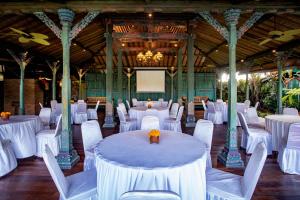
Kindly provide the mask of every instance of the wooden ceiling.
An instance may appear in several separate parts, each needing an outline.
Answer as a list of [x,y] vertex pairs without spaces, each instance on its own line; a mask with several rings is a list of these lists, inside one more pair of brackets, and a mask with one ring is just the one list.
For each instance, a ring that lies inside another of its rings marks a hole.
[[[105,40],[106,24],[109,20],[114,24],[113,29],[114,33],[130,34],[135,33],[153,33],[170,35],[185,34],[189,31],[195,36],[194,54],[195,58],[194,64],[196,72],[212,72],[218,69],[226,70],[228,63],[228,48],[226,40],[210,25],[196,13],[186,10],[181,12],[167,13],[163,9],[159,12],[149,12],[116,12],[108,11],[100,14],[72,41],[70,58],[71,62],[71,73],[76,74],[75,68],[91,68],[95,70],[105,69],[105,56],[106,44]],[[7,11],[3,13],[4,7],[0,8],[0,64],[7,65],[6,70],[10,77],[18,77],[18,70],[15,62],[6,51],[7,47],[16,52],[27,51],[34,57],[32,62],[26,69],[27,75],[41,76],[45,73],[50,75],[50,70],[47,66],[45,60],[54,61],[62,59],[62,49],[60,41],[38,18],[29,12],[26,6],[15,14],[10,13],[13,9],[11,3]],[[251,66],[252,71],[276,70],[275,55],[272,51],[289,50],[289,59],[286,64],[300,66],[300,35],[296,35],[293,40],[286,42],[281,42],[274,40],[262,46],[257,44],[267,37],[270,31],[277,30],[284,31],[294,29],[300,29],[300,16],[295,10],[291,11],[291,7],[286,6],[285,12],[276,11],[266,13],[237,43],[237,65],[239,70],[244,71],[246,63]],[[145,39],[140,38],[126,39],[122,38],[114,39],[113,49],[114,53],[113,60],[114,69],[117,65],[117,51],[122,48],[122,63],[124,68],[145,67],[165,67],[169,68],[177,66],[177,53],[179,48],[183,48],[183,65],[185,70],[187,63],[187,58],[186,39],[169,39]],[[19,43],[17,35],[12,35],[10,27],[16,28],[26,32],[36,32],[48,35],[51,45],[45,46],[31,42],[26,44]],[[136,56],[139,52],[147,50],[161,51],[163,55],[163,60],[157,63],[143,64],[137,61]],[[241,14],[238,27],[242,25],[251,15],[253,11],[248,9]],[[51,6],[46,14],[60,27],[57,14],[51,11]],[[74,24],[82,19],[87,14],[75,9],[76,13]],[[214,17],[225,26],[223,14],[219,12],[212,12]],[[299,2],[294,4],[295,9],[299,7]],[[248,4],[253,1],[242,1]],[[152,17],[148,17],[148,13],[152,13]],[[260,5],[266,1],[259,1]],[[286,5],[292,1],[285,1]],[[158,1],[150,1],[154,4]],[[171,1],[167,1],[169,7]],[[157,3],[157,7],[163,6]],[[244,4],[237,4],[244,7]],[[228,1],[218,1],[219,3]],[[277,3],[282,1],[273,1]]]

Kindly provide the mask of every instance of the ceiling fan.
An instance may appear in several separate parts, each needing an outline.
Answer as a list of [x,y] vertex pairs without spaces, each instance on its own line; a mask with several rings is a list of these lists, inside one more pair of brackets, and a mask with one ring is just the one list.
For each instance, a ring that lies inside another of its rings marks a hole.
[[260,42],[259,45],[261,46],[273,40],[279,41],[282,42],[287,42],[295,38],[294,36],[300,34],[300,29],[291,29],[293,30],[283,31],[279,31],[277,30],[271,31],[268,33],[269,37]]
[[18,41],[21,43],[25,43],[34,42],[42,45],[46,45],[47,46],[51,44],[47,41],[48,37],[49,36],[39,33],[27,33],[18,29],[17,29],[10,27],[10,30],[14,32],[14,35],[19,35]]

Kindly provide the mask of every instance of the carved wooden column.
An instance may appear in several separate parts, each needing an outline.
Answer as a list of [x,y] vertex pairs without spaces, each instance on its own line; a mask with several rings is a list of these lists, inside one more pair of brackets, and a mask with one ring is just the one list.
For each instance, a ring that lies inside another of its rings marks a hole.
[[182,79],[183,81],[182,74],[183,69],[182,62],[183,58],[182,53],[182,49],[181,47],[178,51],[178,57],[177,68],[178,66],[177,73],[177,89],[178,94],[177,95],[180,100],[183,95],[183,89],[182,85],[183,83]]
[[88,69],[87,70],[79,69],[77,71],[79,78],[79,89],[78,93],[79,91],[78,97],[79,95],[79,99],[82,99],[82,79],[86,73],[87,73]]
[[51,63],[47,61],[47,63],[52,72],[52,100],[56,100],[56,74],[59,68],[59,61],[53,62],[51,65]]
[[123,68],[122,57],[122,50],[120,49],[118,49],[118,59],[117,74],[117,80],[118,96],[118,100],[120,97],[123,101],[122,86],[122,72]]
[[170,71],[172,72],[170,72],[166,70],[167,74],[170,76],[171,80],[171,87],[170,85],[171,89],[171,99],[174,100],[173,98],[174,96],[174,83],[173,85],[174,80],[174,76],[175,76],[177,72],[174,72],[174,66],[173,68],[172,66]]

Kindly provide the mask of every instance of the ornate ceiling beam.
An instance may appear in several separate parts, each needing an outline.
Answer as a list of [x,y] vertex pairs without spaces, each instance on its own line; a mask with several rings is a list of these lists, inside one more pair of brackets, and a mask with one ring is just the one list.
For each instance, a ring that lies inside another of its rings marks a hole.
[[203,50],[199,48],[197,43],[195,42],[194,46],[199,52],[213,63],[216,67],[220,67],[220,64],[219,64],[213,59],[208,55],[207,54],[207,53],[203,51]]
[[129,33],[113,32],[112,35],[114,39],[118,39],[122,38],[123,39],[127,38],[128,39],[137,39],[135,38],[142,39],[151,39],[168,40],[185,39],[187,39],[188,34],[184,33],[150,33],[146,32],[140,33]]

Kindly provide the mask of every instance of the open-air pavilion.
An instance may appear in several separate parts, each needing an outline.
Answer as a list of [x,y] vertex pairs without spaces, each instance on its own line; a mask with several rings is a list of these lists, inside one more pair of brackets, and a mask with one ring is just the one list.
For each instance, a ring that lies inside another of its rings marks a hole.
[[[300,118],[299,114],[300,56],[300,2],[284,0],[216,1],[166,1],[144,0],[122,1],[16,1],[0,2],[0,112],[0,199],[69,199],[73,195],[80,199],[88,198],[109,200],[126,199],[142,190],[148,195],[149,191],[165,200],[169,194],[171,199],[296,199],[300,198],[299,186],[300,178]],[[265,73],[275,84],[270,95],[275,103],[272,109],[267,102],[261,99],[252,83],[256,73]],[[61,175],[58,165],[66,176],[78,173],[76,178],[67,177],[65,190],[61,179],[55,180],[55,176]],[[236,77],[237,73],[245,77],[242,95]],[[160,139],[158,144],[149,144],[148,138]],[[220,79],[227,73],[230,80],[224,82]],[[89,186],[80,188],[81,181]],[[289,93],[285,88],[293,88]]]

